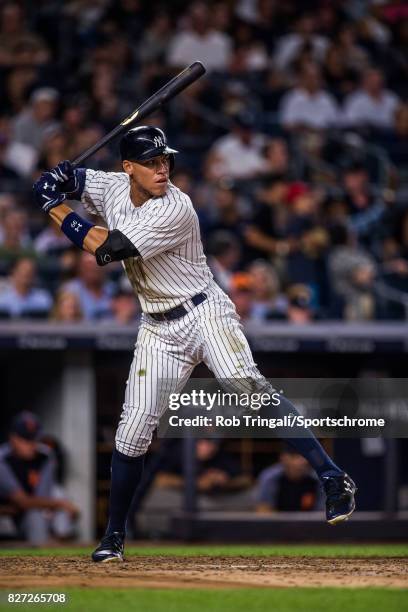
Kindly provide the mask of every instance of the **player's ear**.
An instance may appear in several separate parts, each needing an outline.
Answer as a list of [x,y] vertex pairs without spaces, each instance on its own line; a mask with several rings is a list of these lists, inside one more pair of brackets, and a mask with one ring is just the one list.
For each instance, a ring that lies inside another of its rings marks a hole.
[[130,176],[132,175],[132,164],[131,162],[127,160],[123,160],[122,163],[123,170]]

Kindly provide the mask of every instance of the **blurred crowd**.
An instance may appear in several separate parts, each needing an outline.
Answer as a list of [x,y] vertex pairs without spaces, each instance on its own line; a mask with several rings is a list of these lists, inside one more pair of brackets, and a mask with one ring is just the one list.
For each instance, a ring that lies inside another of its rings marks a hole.
[[[0,318],[48,318],[55,321],[99,320],[124,324],[136,321],[140,313],[120,265],[98,268],[93,257],[74,248],[41,211],[34,209],[30,186],[40,173],[64,159],[72,159],[111,129],[177,71],[199,58],[209,73],[148,121],[165,129],[171,146],[179,150],[172,181],[191,196],[198,214],[208,259],[216,279],[232,298],[243,321],[284,320],[295,324],[324,319],[362,320],[405,320],[408,313],[408,179],[407,156],[408,122],[408,5],[402,0],[284,0],[219,0],[208,2],[124,0],[0,1]],[[116,142],[90,159],[89,167],[105,170],[121,170]]]

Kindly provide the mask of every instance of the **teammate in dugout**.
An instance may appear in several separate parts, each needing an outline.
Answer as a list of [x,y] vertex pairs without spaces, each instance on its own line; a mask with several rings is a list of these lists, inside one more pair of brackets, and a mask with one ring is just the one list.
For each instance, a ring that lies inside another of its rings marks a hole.
[[[143,312],[125,393],[123,408],[116,434],[112,459],[109,519],[105,535],[91,557],[96,563],[123,559],[126,519],[133,495],[142,474],[144,458],[159,420],[167,406],[165,396],[159,392],[160,381],[166,379],[169,383],[168,394],[180,392],[197,364],[203,361],[220,381],[235,381],[241,392],[249,381],[249,389],[273,390],[256,366],[233,303],[214,281],[203,251],[198,218],[189,196],[174,186],[169,179],[176,151],[168,146],[164,132],[156,127],[140,126],[128,131],[119,143],[124,172],[106,172],[75,168],[66,160],[45,174],[34,184],[35,201],[61,226],[62,231],[79,247],[95,255],[98,265],[120,260],[140,301]],[[334,524],[349,518],[355,507],[354,496],[356,488],[351,478],[334,463],[311,432],[306,430],[302,438],[285,437],[288,443],[307,459],[318,475],[326,494],[326,513],[328,522]],[[66,200],[81,200],[89,213],[100,216],[109,229],[94,225],[79,216],[66,204]],[[297,413],[295,407],[281,395],[280,414]]]

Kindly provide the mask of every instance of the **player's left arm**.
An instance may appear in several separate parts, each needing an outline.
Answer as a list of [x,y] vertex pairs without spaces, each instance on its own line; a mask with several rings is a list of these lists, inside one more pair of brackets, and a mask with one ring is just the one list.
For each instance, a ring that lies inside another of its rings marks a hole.
[[80,199],[83,188],[83,176],[84,170],[76,170],[69,161],[64,161],[50,171],[43,173],[33,187],[35,201],[44,211],[48,213],[61,229],[66,236],[78,247],[89,252],[95,256],[98,264],[102,266],[114,261],[118,261],[139,255],[138,250],[128,238],[118,230],[110,230],[93,224],[79,215],[66,204],[66,200]]

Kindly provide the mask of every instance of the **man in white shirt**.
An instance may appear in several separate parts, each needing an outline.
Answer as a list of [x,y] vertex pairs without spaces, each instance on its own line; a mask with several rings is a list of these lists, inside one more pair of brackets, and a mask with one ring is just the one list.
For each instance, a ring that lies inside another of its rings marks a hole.
[[251,112],[243,112],[235,115],[233,130],[227,135],[222,137],[215,142],[209,153],[208,161],[211,178],[220,179],[224,177],[229,177],[235,179],[250,179],[255,177],[260,174],[267,172],[267,163],[262,153],[266,142],[264,136],[254,131],[254,118]]
[[230,37],[225,33],[212,29],[210,25],[208,6],[201,2],[197,2],[191,6],[190,14],[191,26],[184,31],[180,32],[177,31],[170,44],[167,61],[170,66],[179,67],[190,63],[192,58],[202,61],[206,67],[208,71],[215,70],[223,71],[227,67],[231,53],[232,45]]
[[280,120],[284,127],[288,129],[294,129],[305,128],[319,130],[325,129],[339,124],[340,120],[340,113],[336,102],[333,96],[322,88],[320,70],[316,63],[309,62],[304,65],[300,74],[299,85],[287,93],[282,100],[280,112]]
[[361,89],[349,95],[346,99],[344,109],[344,125],[355,127],[367,126],[379,129],[392,129],[394,122],[395,113],[400,101],[397,95],[391,91],[385,88],[384,77],[382,71],[376,68],[370,68],[363,77]]

